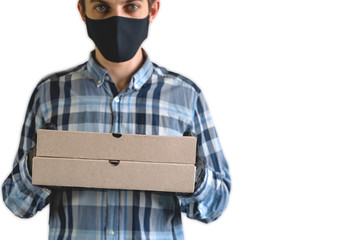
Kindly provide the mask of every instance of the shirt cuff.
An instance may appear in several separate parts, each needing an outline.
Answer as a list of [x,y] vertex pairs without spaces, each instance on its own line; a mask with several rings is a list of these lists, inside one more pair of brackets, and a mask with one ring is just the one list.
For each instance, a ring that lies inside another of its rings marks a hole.
[[178,197],[180,201],[184,204],[187,204],[196,202],[200,202],[202,201],[208,196],[212,193],[213,189],[213,182],[214,180],[213,171],[212,171],[208,168],[206,168],[204,180],[196,192],[189,196],[180,196]]

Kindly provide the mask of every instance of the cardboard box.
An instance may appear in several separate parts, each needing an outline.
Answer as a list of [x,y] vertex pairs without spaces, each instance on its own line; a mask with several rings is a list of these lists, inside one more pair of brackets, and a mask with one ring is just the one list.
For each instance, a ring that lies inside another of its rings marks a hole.
[[153,136],[145,135],[126,135],[107,133],[77,132],[51,130],[37,130],[37,145],[36,156],[33,160],[32,182],[36,185],[76,187],[120,189],[177,192],[194,192],[196,148],[196,137],[188,137]]

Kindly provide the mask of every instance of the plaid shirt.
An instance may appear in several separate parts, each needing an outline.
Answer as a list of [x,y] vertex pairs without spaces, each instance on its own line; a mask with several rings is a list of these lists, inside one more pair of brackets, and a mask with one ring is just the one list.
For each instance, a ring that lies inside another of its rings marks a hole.
[[[186,213],[188,217],[204,222],[211,222],[219,217],[227,205],[230,191],[230,179],[228,167],[222,151],[210,113],[201,90],[191,81],[180,75],[169,71],[152,63],[148,57],[142,67],[132,78],[128,87],[119,93],[106,70],[99,66],[91,55],[89,61],[72,69],[51,75],[39,82],[30,99],[22,131],[20,144],[11,173],[2,186],[3,199],[8,208],[16,215],[22,218],[30,218],[50,202],[49,239],[85,239],[89,240],[116,239],[183,239],[181,212]],[[27,156],[29,151],[35,144],[36,129],[41,128],[46,122],[52,122],[61,130],[113,133],[159,135],[180,136],[186,131],[194,131],[198,139],[198,155],[207,159],[206,176],[202,185],[192,196],[184,197],[153,192],[78,188],[46,188],[32,185],[27,166]]]

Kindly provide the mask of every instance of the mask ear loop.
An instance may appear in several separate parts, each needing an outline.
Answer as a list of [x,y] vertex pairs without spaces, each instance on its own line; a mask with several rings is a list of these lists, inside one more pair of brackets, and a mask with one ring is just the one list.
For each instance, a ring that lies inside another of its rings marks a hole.
[[86,21],[89,20],[97,20],[95,19],[89,18],[86,14],[84,16]]

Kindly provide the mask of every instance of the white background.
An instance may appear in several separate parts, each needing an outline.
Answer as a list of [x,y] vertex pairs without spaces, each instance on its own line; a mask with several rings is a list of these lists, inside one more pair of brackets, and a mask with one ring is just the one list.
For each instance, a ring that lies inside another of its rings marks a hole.
[[[346,0],[282,0],[223,1],[207,0],[163,0],[159,16],[151,26],[149,39],[145,42],[145,48],[153,61],[174,71],[181,73],[195,81],[202,89],[209,104],[232,175],[232,191],[229,205],[223,216],[215,222],[208,225],[189,220],[183,215],[186,240],[213,239],[317,239],[360,239],[360,146],[360,25],[359,2]],[[16,151],[27,103],[37,82],[47,74],[68,68],[86,61],[93,46],[87,36],[85,26],[77,13],[76,1],[20,0],[3,5],[0,17],[0,96],[1,116],[0,121],[1,145],[0,177],[2,182],[10,172]],[[0,211],[0,239],[48,239],[48,207],[29,220],[17,219],[1,202]]]

